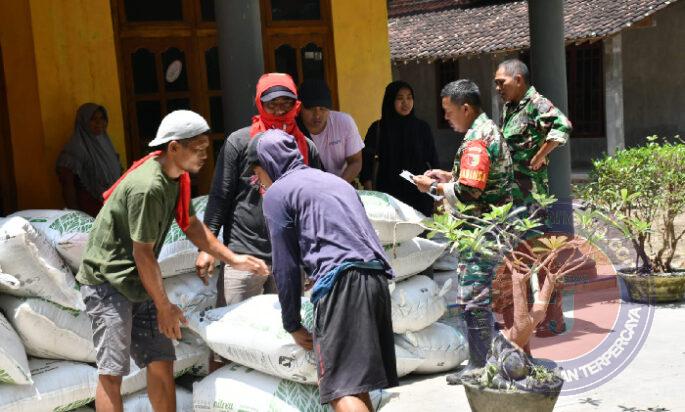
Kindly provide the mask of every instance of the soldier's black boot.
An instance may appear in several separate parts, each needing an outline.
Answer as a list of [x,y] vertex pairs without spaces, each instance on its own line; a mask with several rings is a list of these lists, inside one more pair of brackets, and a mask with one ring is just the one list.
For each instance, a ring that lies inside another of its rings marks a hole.
[[485,366],[489,349],[492,341],[493,327],[493,319],[492,312],[488,309],[473,309],[464,312],[464,316],[467,328],[467,337],[469,349],[469,360],[467,365],[457,373],[451,374],[446,376],[447,383],[451,385],[457,385],[462,383],[461,380],[463,376],[474,369],[481,368]]

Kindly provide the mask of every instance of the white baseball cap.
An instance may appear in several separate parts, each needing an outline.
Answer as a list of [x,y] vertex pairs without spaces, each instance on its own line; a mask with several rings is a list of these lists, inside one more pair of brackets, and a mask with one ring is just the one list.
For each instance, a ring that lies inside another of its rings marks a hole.
[[210,128],[206,120],[200,115],[192,111],[186,110],[176,110],[166,115],[160,124],[155,139],[150,142],[148,146],[153,147],[162,145],[173,140],[181,140],[191,138],[207,132]]

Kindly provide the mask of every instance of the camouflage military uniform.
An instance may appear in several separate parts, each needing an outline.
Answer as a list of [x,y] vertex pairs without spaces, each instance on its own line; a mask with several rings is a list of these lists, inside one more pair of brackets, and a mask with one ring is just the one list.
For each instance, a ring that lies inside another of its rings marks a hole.
[[509,102],[504,105],[502,116],[502,133],[509,147],[514,166],[515,183],[513,189],[513,199],[516,205],[533,203],[531,193],[549,194],[547,165],[536,171],[531,170],[529,166],[531,160],[545,142],[550,141],[558,142],[562,145],[566,143],[572,130],[572,126],[567,117],[546,98],[539,93],[531,85],[520,102],[514,104]]
[[[476,217],[488,211],[491,205],[499,206],[512,201],[511,193],[513,182],[513,168],[509,150],[495,123],[483,112],[474,122],[466,134],[455,158],[453,170],[453,183],[448,184],[444,191],[446,200],[453,204],[458,199],[463,202],[477,206],[470,212]],[[495,264],[477,256],[461,256],[461,261],[457,268],[459,275],[459,284],[457,300],[456,304],[465,305],[466,311],[475,308],[489,308],[491,300],[491,287]],[[484,142],[490,162],[490,166],[485,187],[482,191],[459,182],[463,174],[461,167],[462,157],[470,142],[479,140]],[[480,192],[479,197],[473,195]]]
[[[454,183],[448,185],[445,189],[445,199],[453,205],[457,199],[465,203],[473,204],[477,208],[470,213],[477,216],[488,210],[490,205],[502,205],[512,201],[511,193],[513,182],[513,172],[512,159],[508,148],[496,124],[483,112],[473,123],[471,127],[467,132],[461,145],[455,157],[452,173]],[[490,168],[485,187],[482,191],[459,182],[461,174],[461,162],[462,156],[469,143],[476,140],[481,140],[485,142],[488,156],[490,160]],[[474,201],[474,193],[481,193]]]
[[[535,208],[535,202],[531,193],[548,194],[549,190],[547,165],[543,165],[538,171],[531,170],[529,166],[531,160],[546,141],[558,142],[561,146],[568,141],[573,127],[567,117],[546,98],[539,93],[531,85],[521,101],[515,104],[506,102],[503,110],[502,123],[502,133],[509,147],[514,165],[514,173],[515,181],[513,189],[513,198],[515,205],[524,205]],[[507,305],[502,309],[505,319],[505,323],[510,324],[513,317],[513,305]],[[559,299],[557,305],[549,306],[548,311],[554,311],[554,316],[564,321]],[[510,290],[509,273],[504,279],[501,286],[503,291]],[[543,212],[539,217],[546,221],[547,214]],[[506,292],[504,292],[501,300],[506,301]],[[556,291],[553,300],[559,295]],[[556,326],[551,322],[552,327]]]

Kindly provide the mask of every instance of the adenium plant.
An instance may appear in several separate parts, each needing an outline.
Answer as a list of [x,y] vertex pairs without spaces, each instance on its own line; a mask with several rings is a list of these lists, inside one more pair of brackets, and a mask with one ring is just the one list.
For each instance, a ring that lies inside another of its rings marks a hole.
[[[461,258],[474,259],[484,259],[493,265],[504,264],[511,275],[514,301],[514,326],[506,332],[509,340],[522,347],[527,344],[536,327],[545,317],[545,313],[556,284],[567,274],[581,267],[590,257],[584,253],[577,253],[582,246],[598,239],[570,238],[564,235],[539,237],[543,233],[537,229],[542,225],[540,217],[541,211],[557,201],[553,196],[535,194],[534,197],[539,206],[528,217],[524,206],[514,209],[511,203],[501,206],[491,206],[490,211],[479,216],[474,216],[469,213],[474,206],[459,203],[452,211],[435,215],[433,221],[426,226],[431,231],[430,238],[439,232],[450,241],[452,251],[458,250]],[[547,273],[547,279],[541,290],[537,287],[537,273]],[[534,296],[532,309],[528,311],[528,283],[531,283]]]

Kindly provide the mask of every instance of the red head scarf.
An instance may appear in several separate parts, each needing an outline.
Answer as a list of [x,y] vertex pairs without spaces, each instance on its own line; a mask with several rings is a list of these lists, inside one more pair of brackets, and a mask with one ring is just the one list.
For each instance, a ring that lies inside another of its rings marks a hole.
[[292,79],[288,74],[278,73],[268,73],[261,76],[257,84],[256,89],[255,103],[259,114],[253,117],[250,132],[251,138],[261,132],[271,129],[280,129],[293,136],[296,140],[299,149],[303,157],[305,164],[309,164],[308,154],[309,154],[308,146],[305,135],[297,128],[296,118],[301,108],[301,102],[298,100],[292,110],[284,115],[278,116],[266,113],[261,100],[262,93],[272,87],[277,86],[287,87],[297,97],[297,89]]

